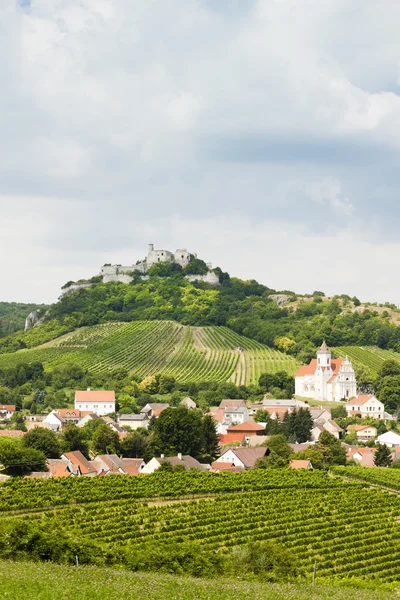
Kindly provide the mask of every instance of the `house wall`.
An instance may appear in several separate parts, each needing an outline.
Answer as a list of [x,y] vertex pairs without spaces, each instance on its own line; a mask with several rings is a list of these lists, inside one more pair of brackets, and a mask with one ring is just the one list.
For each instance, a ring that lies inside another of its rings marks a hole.
[[159,462],[157,458],[153,457],[143,468],[141,472],[144,474],[150,474],[152,473],[159,468],[161,463]]
[[235,466],[239,466],[245,468],[245,466],[242,461],[241,462],[232,450],[228,450],[218,458],[216,462],[220,462],[225,463],[223,462],[235,464]]
[[97,415],[102,416],[115,412],[115,402],[110,401],[104,402],[99,401],[95,402],[87,402],[75,401],[75,409],[77,409],[85,411],[89,410]]

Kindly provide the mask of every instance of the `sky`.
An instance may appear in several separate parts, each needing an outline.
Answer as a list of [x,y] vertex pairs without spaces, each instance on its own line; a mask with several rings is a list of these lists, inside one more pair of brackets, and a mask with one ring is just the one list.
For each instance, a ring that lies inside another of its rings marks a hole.
[[171,251],[183,247],[237,277],[257,280],[277,290],[357,295],[361,300],[400,303],[400,168],[400,2],[389,0],[159,0],[0,0],[0,301],[55,302],[63,283],[96,275],[104,263],[132,264],[145,256],[148,242]]

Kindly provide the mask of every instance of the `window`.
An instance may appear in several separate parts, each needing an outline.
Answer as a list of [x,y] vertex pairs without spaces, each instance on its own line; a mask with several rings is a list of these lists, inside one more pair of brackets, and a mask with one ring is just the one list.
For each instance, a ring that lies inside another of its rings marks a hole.
[[318,358],[318,364],[320,364],[320,358]]
[[329,358],[327,358],[327,363],[329,366]]

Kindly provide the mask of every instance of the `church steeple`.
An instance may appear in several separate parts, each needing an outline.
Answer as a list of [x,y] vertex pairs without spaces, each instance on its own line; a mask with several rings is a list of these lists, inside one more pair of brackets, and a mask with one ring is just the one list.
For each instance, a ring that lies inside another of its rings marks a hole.
[[331,367],[331,352],[328,347],[325,341],[325,339],[317,353],[317,363],[319,367],[327,367],[329,370]]

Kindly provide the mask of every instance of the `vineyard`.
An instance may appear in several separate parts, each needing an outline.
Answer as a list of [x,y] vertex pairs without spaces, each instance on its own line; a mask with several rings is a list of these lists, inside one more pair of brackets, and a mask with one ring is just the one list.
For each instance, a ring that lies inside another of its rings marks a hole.
[[393,490],[397,490],[400,491],[400,471],[397,469],[390,469],[380,468],[378,469],[366,468],[354,466],[355,467],[335,467],[334,470],[337,474],[344,476],[351,479],[368,482],[368,483]]
[[[51,529],[53,524],[86,541],[95,540],[106,550],[113,552],[165,546],[173,544],[200,543],[203,549],[218,552],[257,541],[276,541],[294,552],[300,570],[310,574],[315,560],[318,564],[318,578],[354,577],[391,582],[397,580],[400,563],[400,497],[378,489],[372,489],[359,482],[346,482],[340,477],[331,476],[323,472],[299,472],[287,470],[256,470],[242,473],[166,473],[140,477],[111,476],[97,479],[88,478],[57,480],[15,480],[0,486],[1,524],[17,518]],[[37,509],[25,515],[22,510]],[[197,496],[189,500],[181,498],[191,496]],[[171,500],[159,501],[163,497]],[[56,513],[51,509],[57,505]]]
[[261,373],[268,372],[286,371],[293,375],[298,365],[293,358],[235,333],[226,327],[186,327],[172,321],[135,321],[130,323],[108,323],[85,328],[52,341],[38,348],[0,355],[0,368],[14,366],[22,362],[41,361],[48,368],[66,362],[77,362],[94,373],[102,373],[118,367],[124,367],[131,373],[143,378],[149,375],[162,374],[173,376],[180,381],[213,381],[222,382],[230,380],[238,384],[256,383]]
[[400,354],[393,351],[380,349],[380,348],[372,346],[368,347],[346,346],[342,346],[340,347],[336,347],[332,349],[338,357],[343,357],[348,356],[354,366],[364,366],[370,369],[371,373],[375,375],[377,374],[382,365],[385,360],[393,359],[400,362]]

